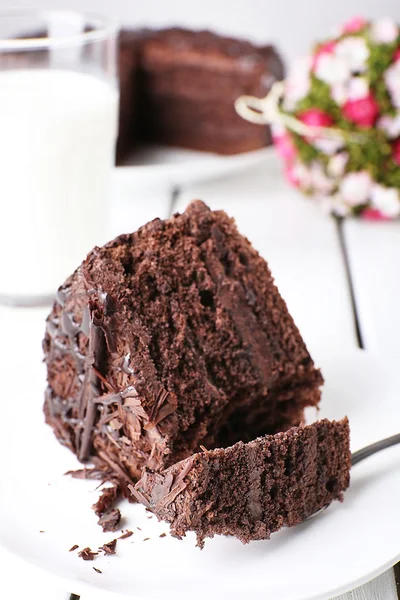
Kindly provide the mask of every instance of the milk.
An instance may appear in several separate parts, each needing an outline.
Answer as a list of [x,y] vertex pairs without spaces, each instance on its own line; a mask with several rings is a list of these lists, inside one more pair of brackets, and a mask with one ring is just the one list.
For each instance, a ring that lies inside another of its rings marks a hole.
[[117,115],[118,95],[116,89],[109,84],[91,75],[55,69],[0,71],[0,302],[15,300],[29,303],[54,295],[57,288],[64,280],[77,267],[94,245],[105,243],[106,206],[117,131]]

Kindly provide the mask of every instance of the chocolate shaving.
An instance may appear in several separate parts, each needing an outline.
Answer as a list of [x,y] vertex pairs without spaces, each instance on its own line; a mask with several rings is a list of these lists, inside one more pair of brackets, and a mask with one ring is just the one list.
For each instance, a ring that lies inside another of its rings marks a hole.
[[166,536],[167,534],[166,533],[162,533],[158,536],[161,538],[167,537]]
[[131,483],[130,485],[129,483],[128,488],[132,494],[135,498],[137,500],[147,508],[150,509],[150,503],[148,500],[136,486],[134,487]]
[[98,367],[102,360],[105,350],[102,308],[94,301],[89,301],[89,308],[90,312],[89,341],[88,352],[85,359],[85,373],[79,401],[79,417],[83,422],[83,431],[78,427],[76,431],[76,439],[75,443],[78,450],[78,457],[80,461],[85,461],[89,459],[91,450],[92,432],[95,422],[97,414],[97,405],[92,401],[97,397],[101,395],[100,390],[100,382],[96,374]]
[[133,531],[129,530],[127,530],[127,531],[117,538],[118,539],[125,539],[131,537],[133,535]]
[[80,479],[99,480],[104,479],[105,473],[97,468],[91,468],[89,469],[85,467],[82,469],[72,470],[68,471],[64,474],[76,479]]
[[93,566],[93,568],[97,573],[102,574],[102,571],[99,569]]
[[98,554],[98,552],[94,552],[89,548],[91,547],[86,547],[78,553],[78,556],[84,560],[87,561],[93,561],[94,559]]
[[[101,459],[108,464],[117,476],[121,479],[120,484],[122,493],[124,493],[124,488],[123,490],[122,483],[124,483],[128,487],[132,482],[131,478],[128,476],[121,466],[106,455],[103,451],[99,451],[98,454]],[[128,494],[126,497],[130,496]]]
[[177,397],[173,393],[163,389],[158,393],[153,406],[149,415],[149,421],[144,427],[144,429],[150,429],[155,426],[161,421],[171,414],[175,411],[178,405]]
[[158,501],[156,507],[156,511],[160,511],[160,510],[168,508],[169,506],[183,490],[187,487],[187,482],[181,481],[174,485],[171,491]]
[[116,549],[117,539],[114,539],[109,542],[104,544],[98,549],[103,551],[105,555],[111,555],[116,553]]
[[117,486],[113,485],[112,487],[108,487],[103,489],[98,500],[92,507],[96,515],[100,517],[106,513],[111,510],[114,504],[118,498],[119,490]]
[[100,516],[98,523],[102,528],[104,532],[111,532],[116,531],[120,522],[121,518],[121,514],[119,509],[115,508]]
[[69,552],[72,552],[76,550],[79,546],[76,544],[74,544],[69,550]]
[[146,538],[144,538],[143,541],[147,541],[151,539],[148,537]]

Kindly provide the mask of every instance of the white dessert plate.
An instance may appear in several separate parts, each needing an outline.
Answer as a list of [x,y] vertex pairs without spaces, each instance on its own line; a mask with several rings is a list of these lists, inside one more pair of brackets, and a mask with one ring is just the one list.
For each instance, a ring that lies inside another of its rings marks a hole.
[[139,184],[156,179],[168,185],[177,186],[203,180],[227,175],[259,164],[268,161],[276,155],[273,148],[269,147],[228,156],[208,152],[204,152],[154,145],[140,148],[125,159],[124,164],[117,169],[119,177],[126,177],[133,180]]
[[[0,440],[2,475],[0,482],[0,554],[14,560],[25,581],[35,577],[36,590],[40,582],[44,589],[53,584],[59,589],[81,595],[82,600],[114,600],[128,598],[139,600],[185,600],[262,598],[277,600],[320,600],[330,598],[364,583],[393,565],[400,558],[400,447],[394,447],[374,456],[353,468],[351,485],[343,504],[335,503],[320,515],[299,526],[275,533],[269,541],[253,542],[246,546],[232,538],[218,537],[207,541],[204,551],[196,548],[194,534],[181,541],[160,534],[168,531],[167,525],[159,523],[140,506],[122,502],[123,527],[134,531],[133,536],[118,541],[116,556],[98,556],[94,562],[85,562],[69,550],[74,544],[95,549],[121,533],[102,533],[90,506],[97,499],[96,482],[71,479],[62,473],[79,466],[73,455],[56,441],[50,428],[43,423],[42,407],[45,373],[41,360],[41,340],[44,310],[16,311],[1,309],[0,326],[3,338],[9,340],[2,344],[2,433]],[[314,349],[315,359],[322,368],[326,381],[320,417],[339,418],[346,414],[350,417],[353,450],[400,430],[399,382],[397,365],[360,351],[343,351],[339,356],[328,349]]]

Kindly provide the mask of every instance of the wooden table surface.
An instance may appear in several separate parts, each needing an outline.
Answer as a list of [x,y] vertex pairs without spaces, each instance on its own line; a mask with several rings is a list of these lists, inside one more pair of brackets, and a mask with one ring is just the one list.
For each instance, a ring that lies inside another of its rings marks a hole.
[[[398,307],[400,293],[399,265],[400,223],[369,223],[357,221],[338,223],[283,184],[278,164],[272,163],[268,168],[258,167],[227,177],[211,181],[195,183],[179,188],[154,181],[128,187],[116,178],[110,224],[110,237],[125,231],[131,231],[154,217],[166,217],[173,212],[183,210],[188,202],[195,198],[202,198],[213,208],[222,208],[235,218],[240,229],[268,261],[278,286],[306,342],[311,349],[321,336],[331,340],[339,348],[360,346],[369,350],[389,352],[400,357],[398,338],[400,334],[400,311]],[[342,600],[397,600],[400,596],[400,570],[398,566],[358,589],[338,597]],[[28,597],[59,600],[50,590],[44,590],[40,596],[33,593]],[[67,590],[61,600],[71,598]]]

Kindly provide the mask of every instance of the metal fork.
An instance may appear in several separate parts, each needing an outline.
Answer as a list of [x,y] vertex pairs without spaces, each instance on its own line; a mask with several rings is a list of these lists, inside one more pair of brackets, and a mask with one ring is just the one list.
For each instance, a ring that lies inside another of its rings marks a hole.
[[[358,463],[376,453],[395,445],[400,443],[400,434],[397,434],[384,439],[369,445],[355,452],[351,456],[351,465],[352,467]],[[312,519],[328,508],[329,505],[326,505],[314,513],[309,516],[306,520]]]

